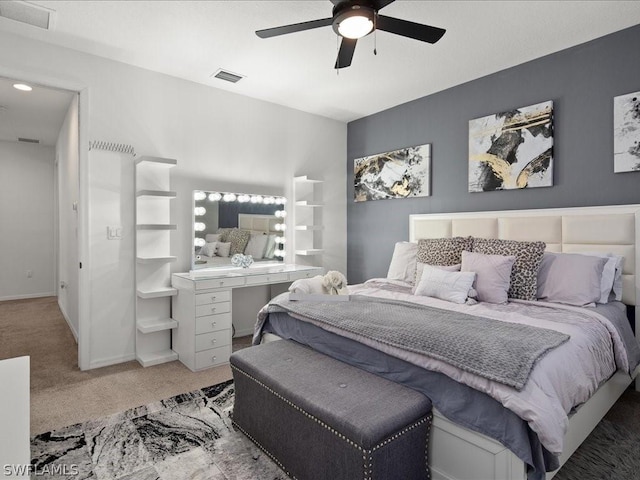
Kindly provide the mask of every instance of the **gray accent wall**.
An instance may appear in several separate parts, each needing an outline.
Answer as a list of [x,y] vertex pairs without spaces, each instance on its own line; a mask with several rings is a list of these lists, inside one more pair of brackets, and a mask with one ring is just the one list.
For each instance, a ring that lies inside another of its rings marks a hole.
[[[613,97],[640,90],[640,25],[570,48],[348,123],[347,178],[347,276],[350,283],[359,283],[369,278],[385,277],[396,241],[408,240],[409,228],[408,215],[414,213],[464,212],[640,203],[640,172],[613,174]],[[468,193],[468,120],[512,109],[547,101],[554,101],[554,187],[474,193]],[[431,197],[382,200],[354,203],[353,159],[424,143],[432,144]]]

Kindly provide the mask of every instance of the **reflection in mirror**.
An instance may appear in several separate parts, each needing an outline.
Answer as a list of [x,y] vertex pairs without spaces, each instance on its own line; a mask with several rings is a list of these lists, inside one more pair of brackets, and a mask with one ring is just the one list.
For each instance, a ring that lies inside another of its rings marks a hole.
[[285,236],[286,198],[278,196],[216,192],[196,190],[193,196],[194,200],[193,243],[192,269],[197,269],[230,266],[233,255],[239,253],[252,256],[254,262],[275,261],[283,261],[285,254],[284,248]]

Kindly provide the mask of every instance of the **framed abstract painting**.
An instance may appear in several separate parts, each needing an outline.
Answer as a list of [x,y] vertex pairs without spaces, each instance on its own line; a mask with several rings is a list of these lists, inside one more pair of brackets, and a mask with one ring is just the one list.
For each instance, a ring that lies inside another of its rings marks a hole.
[[361,202],[371,200],[430,196],[430,144],[426,144],[360,158],[354,160],[354,172],[355,202]]
[[618,96],[614,98],[614,173],[636,171],[640,171],[640,92],[636,92],[630,94]]
[[476,192],[553,186],[553,102],[548,101],[538,104],[498,113],[469,121],[469,192]]

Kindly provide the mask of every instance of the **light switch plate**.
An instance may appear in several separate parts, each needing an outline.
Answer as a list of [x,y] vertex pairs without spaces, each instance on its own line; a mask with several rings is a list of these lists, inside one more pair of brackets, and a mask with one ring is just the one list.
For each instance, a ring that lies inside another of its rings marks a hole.
[[107,239],[110,240],[120,240],[122,237],[122,227],[120,226],[108,226],[107,229]]

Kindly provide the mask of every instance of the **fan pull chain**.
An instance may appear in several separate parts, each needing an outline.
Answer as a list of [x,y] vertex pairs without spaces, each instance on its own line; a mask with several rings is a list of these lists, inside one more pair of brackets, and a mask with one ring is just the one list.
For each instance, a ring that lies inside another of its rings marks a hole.
[[377,11],[374,15],[374,49],[373,51],[374,55],[377,55]]
[[[337,49],[337,57],[339,57],[340,45],[341,39],[340,35],[336,35]],[[339,76],[339,74],[340,68],[335,68],[336,72],[336,75]]]

